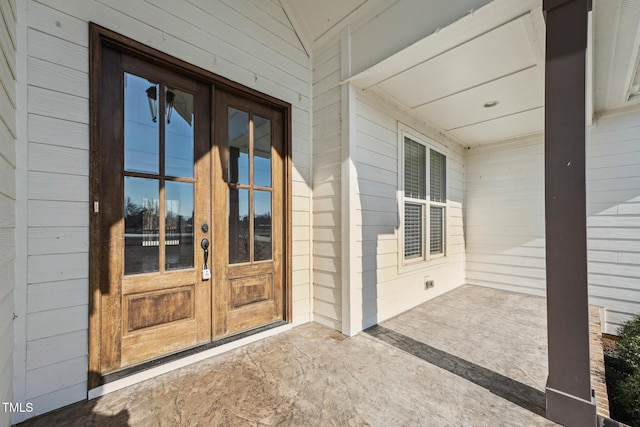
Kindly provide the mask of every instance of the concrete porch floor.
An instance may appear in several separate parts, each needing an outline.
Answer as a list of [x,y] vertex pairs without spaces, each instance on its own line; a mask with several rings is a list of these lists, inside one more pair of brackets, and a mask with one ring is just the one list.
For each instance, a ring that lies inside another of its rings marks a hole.
[[81,402],[27,421],[19,426],[83,425],[112,426],[132,425],[185,426],[256,426],[261,425],[334,426],[543,426],[555,424],[544,418],[544,387],[547,371],[545,299],[472,286],[463,286],[350,338],[313,322],[286,332],[123,389],[94,400]]

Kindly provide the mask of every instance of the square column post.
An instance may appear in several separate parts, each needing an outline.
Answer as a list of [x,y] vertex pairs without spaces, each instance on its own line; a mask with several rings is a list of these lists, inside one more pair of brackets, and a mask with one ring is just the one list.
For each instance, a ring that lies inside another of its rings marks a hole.
[[543,0],[543,8],[546,16],[545,123],[545,196],[547,304],[549,374],[546,392],[547,418],[567,426],[595,426],[597,422],[595,405],[590,384],[589,326],[586,234],[585,145],[585,100],[587,29],[589,0]]

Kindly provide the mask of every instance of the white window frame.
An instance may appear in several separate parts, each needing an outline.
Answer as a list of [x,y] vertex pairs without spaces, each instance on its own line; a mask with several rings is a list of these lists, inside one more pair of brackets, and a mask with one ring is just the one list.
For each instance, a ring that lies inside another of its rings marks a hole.
[[[448,241],[447,231],[448,215],[449,177],[450,159],[448,150],[440,145],[434,140],[407,126],[402,123],[398,122],[398,207],[399,217],[398,240],[398,266],[399,272],[410,272],[446,262]],[[425,200],[405,197],[404,180],[404,153],[405,137],[426,146],[426,190]],[[422,232],[422,256],[414,259],[405,259],[404,252],[405,202],[423,205]],[[445,167],[445,203],[430,201],[430,149],[445,156],[446,160]],[[443,253],[430,255],[430,206],[444,207],[443,222]]]

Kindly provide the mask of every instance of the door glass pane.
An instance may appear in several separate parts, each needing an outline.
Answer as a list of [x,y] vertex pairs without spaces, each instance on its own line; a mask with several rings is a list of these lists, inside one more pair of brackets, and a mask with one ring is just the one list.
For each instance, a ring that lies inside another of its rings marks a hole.
[[154,272],[159,271],[159,180],[128,177],[124,178],[125,251],[124,258],[125,274],[130,274]]
[[271,187],[271,121],[267,119],[254,115],[254,185],[266,187]]
[[171,270],[188,268],[192,268],[194,264],[193,226],[194,204],[194,189],[192,183],[184,183],[167,181],[165,184],[165,227],[166,269]]
[[165,138],[165,174],[169,176],[184,177],[194,177],[194,171],[193,165],[194,157],[194,97],[192,94],[173,88],[168,87],[166,91],[166,110],[165,115],[166,119]]
[[228,131],[229,153],[228,176],[228,183],[249,184],[249,113],[232,108],[228,108]]
[[159,125],[157,121],[159,93],[159,85],[144,78],[125,73],[124,78],[124,160],[125,170],[133,172],[139,172],[155,174],[159,174]]
[[249,262],[250,250],[249,215],[249,191],[245,189],[232,189],[229,190],[229,263],[232,264],[245,262]]
[[269,260],[272,258],[272,213],[271,192],[263,191],[254,191],[254,261]]

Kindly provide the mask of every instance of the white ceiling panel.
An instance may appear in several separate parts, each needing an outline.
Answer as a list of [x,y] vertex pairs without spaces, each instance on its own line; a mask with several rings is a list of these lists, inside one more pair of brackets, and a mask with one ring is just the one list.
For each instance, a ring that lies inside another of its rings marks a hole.
[[413,108],[473,87],[537,64],[530,47],[521,17],[433,58],[417,65],[379,84],[380,88],[389,93],[406,105]]
[[518,136],[532,134],[543,131],[544,127],[544,108],[542,107],[536,109],[464,127],[453,130],[448,133],[463,141],[469,146],[509,139]]
[[[533,67],[511,75],[438,100],[419,107],[414,110],[445,130],[450,130],[539,107],[544,106],[544,91],[538,67]],[[485,108],[483,104],[494,100],[499,102],[495,107]]]

